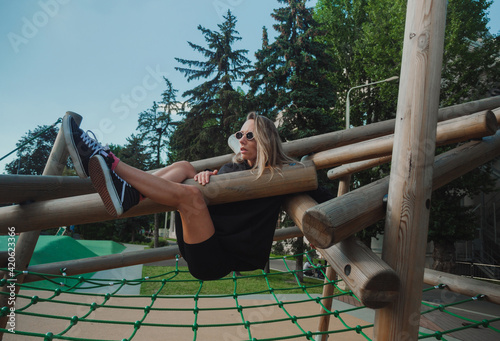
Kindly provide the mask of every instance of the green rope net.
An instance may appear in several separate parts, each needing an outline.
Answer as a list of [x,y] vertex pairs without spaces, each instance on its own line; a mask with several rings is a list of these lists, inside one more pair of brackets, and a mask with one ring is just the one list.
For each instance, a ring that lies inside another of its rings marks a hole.
[[[58,276],[29,273],[52,283],[54,288],[38,288],[35,283],[18,284],[15,278],[27,272],[16,272],[14,277],[0,281],[3,295],[12,296],[13,286],[20,290],[15,296],[15,303],[1,308],[0,313],[9,320],[5,329],[0,329],[6,340],[152,340],[156,339],[195,340],[319,340],[322,334],[329,334],[332,339],[369,340],[373,337],[373,319],[364,317],[375,311],[362,306],[350,290],[342,290],[341,281],[322,280],[306,277],[301,281],[300,271],[289,269],[286,257],[281,257],[288,271],[284,272],[270,272],[258,271],[239,274],[235,273],[217,281],[205,282],[193,278],[186,269],[177,265],[157,276],[134,279],[90,279],[79,276]],[[454,307],[467,303],[480,301],[483,297],[479,295],[469,299],[448,304],[436,304],[422,302],[421,328],[424,321],[425,327],[420,329],[419,339],[456,340],[456,336],[467,332],[478,333],[483,341],[500,338],[500,318],[492,316],[473,318],[459,315]],[[118,294],[125,286],[147,286],[151,294],[129,295]],[[330,330],[321,332],[317,329],[320,316],[330,316]],[[455,319],[454,327],[447,329],[438,326],[437,321],[449,318]],[[335,286],[334,294],[325,298],[321,295],[324,286]],[[95,288],[105,288],[110,292],[101,294],[84,292]],[[190,294],[175,294],[179,287],[189,288]],[[443,290],[445,286],[439,285],[423,291]],[[329,310],[323,303],[332,298],[332,306]],[[325,277],[324,268],[316,268]],[[214,293],[213,285],[221,291]]]

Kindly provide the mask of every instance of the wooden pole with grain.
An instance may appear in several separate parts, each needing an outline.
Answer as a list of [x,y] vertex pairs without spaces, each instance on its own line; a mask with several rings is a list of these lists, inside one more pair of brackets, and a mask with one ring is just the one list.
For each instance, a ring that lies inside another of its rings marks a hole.
[[[366,306],[374,309],[382,307],[393,301],[397,295],[399,279],[395,272],[379,257],[370,249],[352,237],[326,249],[317,249],[328,262],[335,272],[340,276],[353,292],[360,301]],[[298,227],[302,229],[303,216],[308,209],[317,205],[316,201],[306,194],[299,194],[288,197],[285,201],[285,210]],[[310,242],[312,240],[306,235],[305,235]]]
[[400,294],[394,302],[376,312],[374,334],[377,341],[391,341],[416,340],[418,337],[427,237],[432,188],[436,131],[444,40],[447,0],[408,0],[400,82],[388,200],[382,257],[396,272],[400,279]]
[[[326,315],[327,310],[331,310],[335,286],[328,284],[335,280],[337,275],[332,265],[327,268],[325,276],[322,297],[328,297],[325,299],[323,299],[323,304],[324,308],[321,306],[320,312],[321,316],[319,317],[318,328],[318,332],[325,332],[329,330],[329,326],[331,315]],[[350,181],[351,175],[346,175],[339,180],[338,197],[348,192],[349,192]],[[323,334],[316,338],[319,341],[327,341],[329,335]]]
[[[31,259],[40,234],[39,230],[24,232],[20,234],[15,247],[15,269],[18,271],[23,271],[27,269]],[[69,153],[67,150],[62,127],[57,136],[43,172],[43,176],[50,175],[62,175]],[[0,306],[7,306],[7,299],[9,295],[3,295],[0,299]],[[0,317],[0,326],[4,328],[8,321],[8,316]],[[77,123],[80,124],[81,120],[80,116],[71,112],[67,112],[66,115],[72,115]],[[16,277],[16,283],[22,285],[25,275],[23,274]],[[9,226],[15,227],[17,233],[17,226],[21,219],[16,222],[12,222]],[[3,292],[9,291],[8,285],[2,288]],[[8,274],[4,274],[4,279],[10,279]],[[15,286],[16,294],[19,290],[19,285]],[[3,333],[0,333],[0,339],[3,339]]]
[[[280,173],[266,171],[260,178],[256,179],[255,173],[250,170],[218,175],[212,178],[209,184],[202,186],[192,179],[186,181],[183,183],[199,187],[208,205],[213,205],[225,203],[313,190],[317,188],[317,172],[311,161],[284,166]],[[86,195],[43,201],[24,205],[16,205],[0,208],[0,233],[6,233],[8,226],[15,225],[18,232],[47,229],[55,227],[89,223],[117,219],[109,215],[106,211],[99,195],[94,193]],[[118,218],[124,218],[174,210],[173,208],[158,204],[147,198]]]

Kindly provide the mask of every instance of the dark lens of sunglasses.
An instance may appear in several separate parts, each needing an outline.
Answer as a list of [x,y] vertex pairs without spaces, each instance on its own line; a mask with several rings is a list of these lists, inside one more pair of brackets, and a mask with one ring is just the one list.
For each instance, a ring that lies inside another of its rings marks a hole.
[[[254,137],[253,132],[249,132],[245,135],[247,139],[248,140],[252,140]],[[235,134],[235,136],[238,140],[242,138],[244,134],[240,131]]]

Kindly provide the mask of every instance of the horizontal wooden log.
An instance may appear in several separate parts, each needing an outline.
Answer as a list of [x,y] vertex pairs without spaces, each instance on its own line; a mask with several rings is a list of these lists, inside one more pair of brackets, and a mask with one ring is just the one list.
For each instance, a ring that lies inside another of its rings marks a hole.
[[[382,179],[357,189],[308,210],[304,216],[303,227],[304,235],[319,248],[326,248],[360,231],[383,218],[386,213],[382,198],[388,193],[389,177]],[[437,156],[435,160],[433,176],[433,186],[434,190],[461,176],[500,155],[500,131],[492,137],[486,137],[481,141],[473,141],[447,152]]]
[[40,201],[86,194],[96,193],[89,179],[83,179],[73,176],[48,176],[26,175],[0,175],[0,204],[17,203],[36,201]]
[[[9,178],[15,175],[7,175],[3,180],[0,175],[0,203],[18,203],[30,201],[39,201],[72,196],[88,194],[94,192],[93,188],[87,180],[74,177],[67,177],[63,180],[57,179],[53,189],[49,190],[41,184],[30,178],[37,178],[37,176],[19,176],[27,179]],[[296,157],[301,157],[309,154],[364,141],[391,134],[394,130],[394,120],[389,120],[347,130],[343,130],[283,143],[285,151],[290,155]],[[500,105],[500,96],[439,109],[439,116],[441,121],[472,114],[484,110],[495,108]],[[231,161],[233,154],[228,154],[207,159],[191,162],[196,170],[215,169]],[[497,119],[500,125],[500,111],[497,115]],[[18,188],[15,183],[22,180]]]
[[464,116],[483,111],[490,110],[500,107],[500,96],[494,96],[475,101],[468,102],[447,107],[440,108],[438,112],[438,122],[444,121],[459,117]]
[[[394,301],[398,294],[399,286],[399,279],[395,271],[388,266],[385,262],[362,243],[358,242],[355,238],[349,238],[328,248],[318,250],[331,266],[334,270],[345,282],[363,304],[370,308],[375,309],[381,308]],[[310,196],[302,194],[290,196],[286,199],[285,208],[289,216],[292,218],[299,228],[303,228],[302,224],[303,216],[308,209],[318,204]],[[310,236],[306,236],[309,241],[311,241]]]
[[430,269],[425,269],[424,278],[424,283],[435,286],[441,284],[446,285],[446,289],[455,293],[461,294],[469,297],[473,297],[479,295],[486,295],[484,298],[485,300],[496,304],[500,304],[500,286],[496,284],[455,275],[437,271]]
[[[319,135],[293,141],[285,142],[283,145],[285,152],[292,157],[300,157],[314,153],[364,141],[394,133],[395,119],[391,119],[366,125]],[[500,96],[496,96],[479,100],[456,105],[439,109],[438,116],[438,121],[444,121],[500,107]],[[209,159],[194,161],[192,163],[197,170],[212,169],[218,168],[224,164],[231,161],[234,154],[228,154]]]
[[392,157],[390,156],[383,157],[355,162],[336,167],[328,171],[327,175],[330,180],[334,180],[349,175],[368,169],[390,162]]
[[281,228],[275,230],[274,239],[272,240],[277,241],[284,240],[293,238],[302,237],[303,235],[301,229],[296,226],[292,226],[292,227]]
[[[266,171],[260,178],[256,179],[256,175],[251,170],[218,175],[213,177],[208,185],[202,186],[193,180],[186,180],[186,183],[200,188],[208,205],[222,204],[227,202],[247,200],[264,197],[281,195],[317,189],[317,176],[315,166],[310,162],[284,166],[281,172],[274,172]],[[6,233],[9,226],[16,226],[16,232],[21,232],[102,221],[116,219],[107,213],[98,194],[90,194],[81,196],[51,200],[22,205],[14,205],[0,208],[0,233]],[[143,215],[173,210],[173,208],[157,204],[148,199],[143,201],[138,205],[125,213],[121,218]]]
[[112,269],[136,265],[149,263],[176,258],[176,255],[180,255],[178,246],[168,246],[153,249],[125,252],[115,254],[65,261],[42,264],[34,265],[28,267],[28,273],[25,278],[24,282],[30,282],[44,280],[38,274],[43,274],[48,276],[53,275],[62,275],[61,269],[65,269],[66,276],[76,276],[82,274]]
[[[307,157],[307,160],[313,161],[318,169],[328,168],[338,166],[349,163],[391,155],[395,136],[391,134],[386,136],[317,153]],[[495,116],[492,111],[486,111],[442,122],[438,124],[436,134],[436,145],[444,145],[481,137],[492,135],[498,130],[498,124]]]
[[[27,270],[32,273],[26,276],[24,282],[31,282],[44,279],[36,274],[41,274],[49,276],[54,275],[62,275],[60,269],[65,269],[66,276],[76,276],[81,274],[106,270],[135,265],[144,264],[173,259],[178,255],[180,256],[180,252],[178,246],[168,246],[159,248],[128,252],[116,254],[86,258],[82,259],[65,261],[29,266]],[[303,236],[301,231],[297,226],[275,230],[274,240],[281,240]],[[7,263],[7,253],[0,253],[0,263]]]
[[[388,156],[360,161],[344,164],[338,167],[336,167],[328,171],[327,175],[330,180],[335,180],[347,175],[352,174],[381,165],[387,163],[391,161],[392,157],[391,155]],[[493,113],[496,117],[497,124],[500,124],[500,108],[493,110]],[[485,121],[485,125],[488,125],[487,121]]]

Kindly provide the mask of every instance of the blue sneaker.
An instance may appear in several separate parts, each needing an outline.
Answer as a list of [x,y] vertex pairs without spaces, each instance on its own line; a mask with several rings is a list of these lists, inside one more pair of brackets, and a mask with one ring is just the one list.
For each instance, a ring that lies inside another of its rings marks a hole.
[[140,199],[140,192],[134,188],[124,180],[119,177],[115,172],[110,170],[109,165],[109,158],[104,157],[101,155],[94,155],[89,162],[89,170],[92,183],[99,194],[109,214],[116,217],[121,215],[131,208],[139,203]]
[[91,157],[98,154],[106,156],[110,148],[101,145],[97,140],[92,132],[90,132],[94,137],[90,137],[88,133],[79,128],[72,116],[66,115],[63,119],[62,127],[67,147],[74,165],[76,171],[80,178],[85,178],[89,177],[88,165]]

